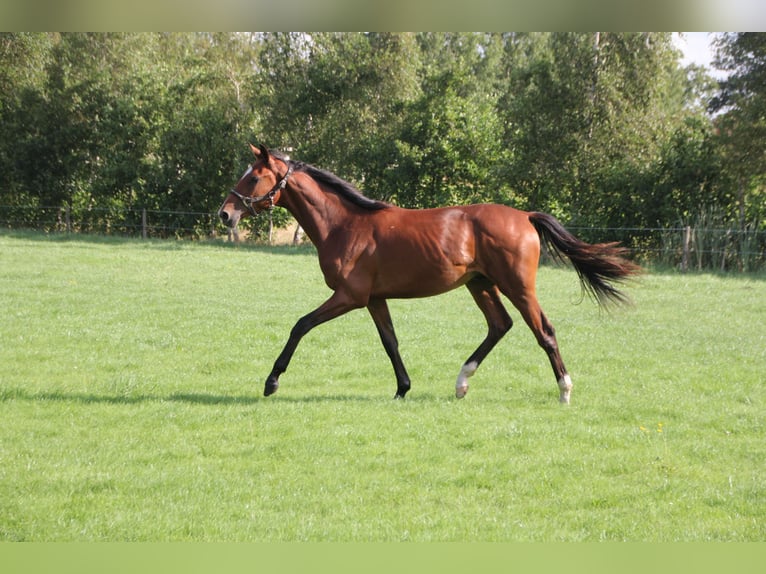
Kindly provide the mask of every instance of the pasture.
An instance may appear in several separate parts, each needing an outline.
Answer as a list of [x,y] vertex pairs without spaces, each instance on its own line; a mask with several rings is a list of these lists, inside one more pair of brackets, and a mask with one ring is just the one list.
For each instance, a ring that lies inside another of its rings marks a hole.
[[102,239],[4,232],[0,242],[0,541],[760,541],[766,539],[766,444],[764,376],[766,364],[766,278],[650,271],[626,289],[636,305],[607,314],[582,297],[575,273],[566,267],[542,267],[538,277],[539,301],[556,328],[561,350],[574,382],[571,406],[561,406],[548,361],[513,308],[514,328],[481,365],[464,400],[454,399],[455,376],[486,331],[483,319],[465,288],[431,299],[389,302],[413,388],[404,401],[394,401],[394,375],[367,311],[359,310],[317,328],[302,341],[276,395],[263,398],[263,382],[295,321],[329,296],[311,248],[263,248],[181,242]]

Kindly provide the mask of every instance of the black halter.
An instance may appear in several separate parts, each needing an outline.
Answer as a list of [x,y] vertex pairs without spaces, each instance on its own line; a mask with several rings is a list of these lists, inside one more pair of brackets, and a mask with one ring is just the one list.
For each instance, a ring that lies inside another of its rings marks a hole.
[[274,198],[277,192],[285,189],[289,176],[293,173],[293,166],[288,163],[288,169],[285,175],[267,194],[256,197],[252,197],[246,196],[240,193],[233,188],[229,192],[236,196],[254,217],[258,214],[253,206],[267,199],[269,200],[269,210],[273,209],[274,205]]

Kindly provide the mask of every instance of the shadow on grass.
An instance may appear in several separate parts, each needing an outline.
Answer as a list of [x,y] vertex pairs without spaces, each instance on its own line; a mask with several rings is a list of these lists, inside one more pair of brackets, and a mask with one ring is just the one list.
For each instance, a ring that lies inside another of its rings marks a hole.
[[309,403],[332,402],[372,402],[377,401],[378,397],[359,395],[342,394],[334,395],[303,396],[299,397],[281,396],[268,397],[260,396],[227,396],[198,393],[179,393],[160,400],[183,402],[192,404],[213,405],[221,404],[242,405],[261,403]]
[[274,397],[269,398],[258,395],[221,395],[205,393],[175,393],[167,396],[157,395],[108,395],[91,393],[61,392],[60,391],[32,393],[19,389],[5,389],[0,392],[0,403],[15,401],[42,402],[62,402],[87,404],[100,404],[131,405],[158,402],[175,402],[196,405],[203,405],[214,406],[221,405],[246,406],[261,403],[281,403],[364,402],[379,402],[391,399],[381,396],[342,394],[292,397],[288,396]]

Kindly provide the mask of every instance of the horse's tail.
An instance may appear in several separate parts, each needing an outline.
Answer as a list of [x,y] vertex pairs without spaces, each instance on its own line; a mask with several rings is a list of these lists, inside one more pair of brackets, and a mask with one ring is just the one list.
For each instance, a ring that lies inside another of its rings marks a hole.
[[640,272],[642,268],[625,258],[628,249],[619,246],[617,242],[592,244],[582,241],[566,230],[556,218],[547,214],[535,212],[529,214],[530,221],[553,257],[563,262],[563,255],[568,258],[577,272],[584,290],[594,297],[602,307],[611,302],[628,303],[629,298],[614,286],[612,282],[621,282]]

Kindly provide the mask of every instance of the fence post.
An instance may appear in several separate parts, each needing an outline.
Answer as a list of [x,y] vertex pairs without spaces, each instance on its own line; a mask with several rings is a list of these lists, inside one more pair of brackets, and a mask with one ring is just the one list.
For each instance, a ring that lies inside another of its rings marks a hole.
[[143,239],[147,239],[147,215],[146,208],[142,208],[142,237]]
[[731,234],[731,230],[727,230],[724,236],[723,246],[722,249],[722,253],[721,266],[720,271],[723,272],[725,271],[725,265],[726,261],[727,253],[728,240]]
[[687,225],[684,229],[682,259],[681,268],[683,272],[686,272],[688,268],[689,254],[689,248],[691,236],[691,227]]

